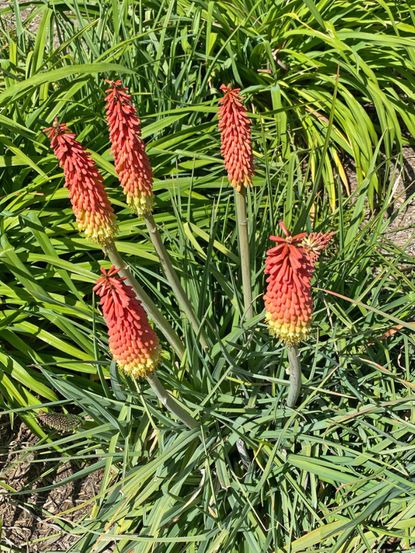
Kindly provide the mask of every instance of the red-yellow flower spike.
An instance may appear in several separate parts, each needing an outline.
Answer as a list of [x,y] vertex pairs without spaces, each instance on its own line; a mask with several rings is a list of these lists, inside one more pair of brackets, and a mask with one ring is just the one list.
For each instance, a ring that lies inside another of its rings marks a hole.
[[122,371],[135,378],[146,377],[156,369],[159,363],[160,355],[160,347],[158,338],[148,321],[146,312],[136,297],[132,288],[125,283],[123,278],[118,275],[118,269],[113,266],[108,272],[101,268],[101,275],[93,289],[100,298],[100,302],[105,320],[108,328],[109,342],[109,347],[113,357]]
[[152,171],[148,157],[145,151],[144,143],[141,138],[141,124],[130,95],[120,80],[115,81],[105,81],[111,86],[106,92],[106,116],[109,129],[111,148],[115,162],[115,168],[126,196],[128,205],[140,216],[150,213],[153,205],[153,182]]
[[65,180],[65,185],[68,189],[70,199],[79,230],[84,232],[86,237],[105,247],[112,243],[117,232],[115,215],[104,188],[103,180],[94,162],[87,151],[76,139],[75,134],[70,132],[66,124],[59,124],[56,119],[53,126],[44,130],[51,140],[51,146],[64,172]]
[[310,330],[313,306],[311,292],[311,280],[317,259],[322,250],[326,247],[333,233],[312,233],[308,235],[304,233],[293,236],[288,232],[284,224],[280,222],[280,226],[286,237],[269,236],[278,245],[268,250],[265,266],[265,272],[268,276],[267,280],[267,288],[264,298],[266,313],[266,318],[271,335],[272,334],[289,345],[295,345],[302,340],[307,338]]
[[233,89],[229,86],[222,84],[220,88],[224,95],[219,101],[219,128],[221,135],[221,152],[224,159],[229,181],[239,193],[243,187],[248,187],[252,184],[253,168],[253,161],[251,137],[250,122],[240,96],[240,88]]

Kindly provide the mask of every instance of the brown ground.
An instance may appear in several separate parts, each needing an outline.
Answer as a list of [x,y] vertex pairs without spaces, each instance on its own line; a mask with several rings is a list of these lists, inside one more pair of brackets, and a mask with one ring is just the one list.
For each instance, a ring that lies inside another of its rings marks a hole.
[[[41,452],[27,450],[38,442],[38,438],[22,423],[16,425],[16,430],[12,431],[7,421],[0,422],[0,481],[17,491],[29,491],[27,495],[14,494],[0,485],[0,518],[2,525],[0,532],[0,543],[10,547],[19,547],[23,551],[33,553],[55,551],[67,551],[77,537],[62,529],[64,524],[69,530],[75,522],[82,520],[90,510],[90,506],[84,506],[83,503],[97,494],[102,476],[101,472],[92,473],[85,478],[61,485],[59,483],[79,471],[82,467],[78,461],[61,463],[54,461],[43,461]],[[58,486],[49,491],[39,492],[36,489],[54,484]],[[77,511],[67,514],[60,514],[73,507],[78,507]]]
[[401,174],[397,176],[395,182],[396,184],[393,196],[393,202],[390,207],[388,215],[391,220],[391,224],[385,237],[396,245],[405,250],[408,255],[415,256],[415,148],[405,147],[404,152],[405,164]]
[[[384,235],[384,241],[389,242],[402,249],[409,255],[415,257],[415,147],[403,147],[404,164],[403,168],[392,176],[393,188],[386,215],[385,216],[389,221],[389,226]],[[356,173],[352,163],[345,161],[344,166],[349,185],[349,191],[354,195],[356,194],[357,184]],[[367,222],[371,216],[370,206],[366,206],[364,222]]]

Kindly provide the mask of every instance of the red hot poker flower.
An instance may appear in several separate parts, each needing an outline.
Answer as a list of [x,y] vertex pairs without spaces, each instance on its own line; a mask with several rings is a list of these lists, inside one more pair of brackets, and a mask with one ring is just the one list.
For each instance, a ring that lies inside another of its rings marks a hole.
[[85,233],[86,237],[104,246],[108,245],[113,242],[116,232],[116,222],[115,215],[105,191],[102,178],[94,162],[87,151],[76,139],[75,134],[70,132],[66,124],[60,124],[55,120],[53,127],[43,129],[51,140],[51,146],[64,172],[65,184],[69,192],[69,196],[79,229]]
[[335,233],[334,232],[324,233],[318,232],[313,232],[308,235],[303,241],[303,245],[306,250],[307,251],[311,261],[314,265],[316,263],[321,253],[327,246],[331,239]]
[[313,306],[311,292],[311,280],[314,270],[316,260],[331,238],[334,233],[311,233],[308,237],[305,232],[291,237],[283,223],[279,223],[286,237],[269,236],[278,245],[268,250],[265,267],[265,272],[268,276],[267,281],[267,288],[264,298],[268,326],[271,333],[289,345],[294,345],[307,337],[310,330]]
[[118,269],[113,266],[108,272],[101,268],[102,275],[98,280],[93,290],[100,298],[100,302],[105,320],[108,328],[109,346],[111,352],[120,369],[134,378],[145,377],[151,373],[157,368],[160,357],[160,347],[158,338],[148,321],[145,310],[137,299],[131,287],[124,283],[124,278],[118,276]]
[[141,136],[141,125],[133,102],[126,88],[122,86],[122,81],[105,81],[111,86],[106,92],[106,114],[110,137],[111,147],[115,162],[115,168],[127,199],[127,203],[141,216],[151,212],[153,201],[153,180],[151,167]]
[[251,138],[250,123],[246,111],[239,94],[240,88],[233,89],[222,84],[220,88],[224,95],[219,101],[219,128],[221,135],[221,152],[224,159],[229,181],[236,190],[240,192],[241,188],[250,186],[252,182],[253,170],[253,160]]

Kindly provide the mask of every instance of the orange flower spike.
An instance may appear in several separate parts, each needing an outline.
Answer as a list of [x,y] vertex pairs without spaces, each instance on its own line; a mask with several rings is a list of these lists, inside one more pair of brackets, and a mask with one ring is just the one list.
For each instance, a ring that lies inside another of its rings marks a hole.
[[250,125],[250,122],[240,96],[240,88],[233,89],[223,84],[219,89],[225,94],[219,101],[219,128],[221,135],[221,152],[224,159],[229,181],[239,193],[243,187],[248,187],[252,184],[253,170],[253,160]]
[[106,115],[110,138],[111,148],[115,162],[115,168],[120,181],[129,206],[140,216],[151,212],[153,203],[153,178],[150,164],[141,135],[141,125],[134,105],[131,96],[120,80],[115,81],[106,81],[110,87],[106,92]]
[[308,337],[311,325],[313,306],[311,292],[311,279],[314,271],[315,263],[320,253],[326,246],[334,233],[311,233],[308,237],[305,232],[292,237],[282,222],[280,226],[286,237],[270,236],[271,240],[278,244],[274,247],[268,250],[265,266],[265,272],[268,276],[267,281],[267,288],[264,298],[266,313],[266,318],[270,333],[290,345],[295,345]]
[[160,347],[158,337],[150,325],[145,310],[137,299],[132,288],[125,283],[123,278],[118,275],[118,269],[112,266],[108,272],[101,268],[101,276],[92,290],[99,296],[104,318],[108,328],[109,346],[111,352],[120,369],[134,378],[146,377],[157,368],[160,358]]
[[65,185],[68,189],[70,199],[79,230],[84,232],[86,237],[105,247],[112,243],[116,234],[116,221],[114,213],[104,188],[103,179],[90,155],[76,139],[76,135],[70,132],[66,124],[60,124],[55,120],[53,126],[43,130],[51,140],[51,146],[64,172],[65,180]]

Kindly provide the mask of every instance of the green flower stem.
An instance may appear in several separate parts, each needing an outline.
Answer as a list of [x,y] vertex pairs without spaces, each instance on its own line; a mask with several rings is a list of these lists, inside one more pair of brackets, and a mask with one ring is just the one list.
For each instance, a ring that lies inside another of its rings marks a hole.
[[106,247],[104,251],[112,263],[118,268],[121,275],[126,278],[126,282],[132,287],[135,292],[137,297],[142,303],[149,316],[160,330],[176,352],[180,359],[184,357],[185,350],[184,346],[179,337],[170,324],[160,311],[152,300],[144,290],[134,276],[127,265],[122,258],[116,248],[115,244]]
[[156,251],[167,279],[176,297],[180,308],[186,315],[194,331],[199,338],[201,344],[204,349],[209,349],[208,341],[195,314],[194,310],[182,286],[178,276],[174,268],[169,255],[163,243],[153,216],[151,213],[144,216],[151,241]]
[[154,372],[146,377],[152,389],[160,401],[165,407],[168,410],[173,414],[173,416],[180,420],[190,429],[198,427],[199,423],[184,409],[181,406],[169,393],[162,384]]
[[241,263],[242,282],[244,303],[244,315],[246,319],[250,319],[254,316],[252,294],[249,244],[248,227],[248,223],[246,207],[246,191],[244,187],[240,192],[235,191],[235,195],[236,213],[238,233],[240,259]]
[[301,368],[298,349],[297,346],[290,345],[292,346],[287,346],[289,363],[289,376],[290,382],[287,400],[287,406],[291,408],[294,407],[300,394],[301,388]]

